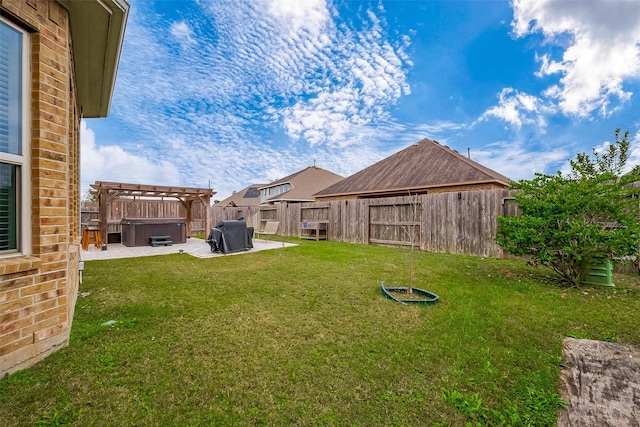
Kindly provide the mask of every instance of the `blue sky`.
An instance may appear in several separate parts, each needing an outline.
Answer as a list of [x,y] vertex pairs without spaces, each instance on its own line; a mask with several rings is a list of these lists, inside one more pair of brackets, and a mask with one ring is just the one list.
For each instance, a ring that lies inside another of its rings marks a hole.
[[82,151],[81,177],[83,192],[96,180],[212,188],[219,193],[213,198],[221,199],[253,183],[275,180],[314,164],[346,177],[424,138],[435,139],[485,165],[515,180],[531,178],[536,172],[553,173],[567,168],[567,160],[612,141],[615,129],[629,130],[633,141],[630,165],[640,161],[640,1],[580,1],[562,0],[469,1],[209,0],[195,1],[129,0],[131,6],[110,114],[106,119],[83,120],[81,129]]

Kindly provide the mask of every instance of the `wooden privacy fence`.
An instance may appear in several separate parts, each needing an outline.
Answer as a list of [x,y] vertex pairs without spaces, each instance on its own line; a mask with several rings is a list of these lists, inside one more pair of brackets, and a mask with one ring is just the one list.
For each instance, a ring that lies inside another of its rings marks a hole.
[[[124,199],[111,201],[107,206],[107,227],[109,233],[121,233],[120,221],[124,218],[187,218],[186,209],[180,201],[176,200],[141,200]],[[205,233],[205,206],[200,203],[193,203],[191,207],[191,229],[192,233]],[[96,207],[95,210],[82,210],[81,215],[81,224],[88,224],[93,219],[98,219],[98,211]]]
[[517,206],[508,202],[512,199],[510,190],[482,190],[387,198],[344,200],[310,203],[237,208],[215,207],[211,209],[213,226],[221,220],[244,218],[248,224],[259,230],[267,220],[279,221],[278,235],[287,236],[300,236],[302,221],[322,221],[327,223],[327,235],[329,240],[363,244],[371,243],[400,246],[414,245],[424,251],[461,254],[498,258],[503,257],[503,251],[495,242],[498,215],[517,215]]

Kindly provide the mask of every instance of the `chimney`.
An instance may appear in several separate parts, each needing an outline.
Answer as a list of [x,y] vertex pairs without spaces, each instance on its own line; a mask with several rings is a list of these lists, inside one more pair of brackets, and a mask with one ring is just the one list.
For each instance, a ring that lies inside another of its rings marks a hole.
[[468,155],[469,160],[470,158],[470,147],[468,147],[467,149]]

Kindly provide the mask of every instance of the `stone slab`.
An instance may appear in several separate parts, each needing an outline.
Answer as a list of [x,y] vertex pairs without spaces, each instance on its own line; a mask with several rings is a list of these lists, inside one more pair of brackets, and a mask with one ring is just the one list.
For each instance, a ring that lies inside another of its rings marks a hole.
[[564,338],[562,353],[564,364],[561,374],[560,395],[567,405],[559,414],[558,427],[579,426],[618,427],[640,427],[640,349],[632,346],[600,341]]

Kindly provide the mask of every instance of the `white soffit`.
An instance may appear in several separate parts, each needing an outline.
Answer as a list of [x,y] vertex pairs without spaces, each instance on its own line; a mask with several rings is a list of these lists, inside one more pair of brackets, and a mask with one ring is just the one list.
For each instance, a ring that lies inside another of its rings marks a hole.
[[69,10],[73,55],[79,107],[80,112],[84,118],[96,118],[108,116],[113,93],[129,9],[129,4],[124,0],[57,0]]

